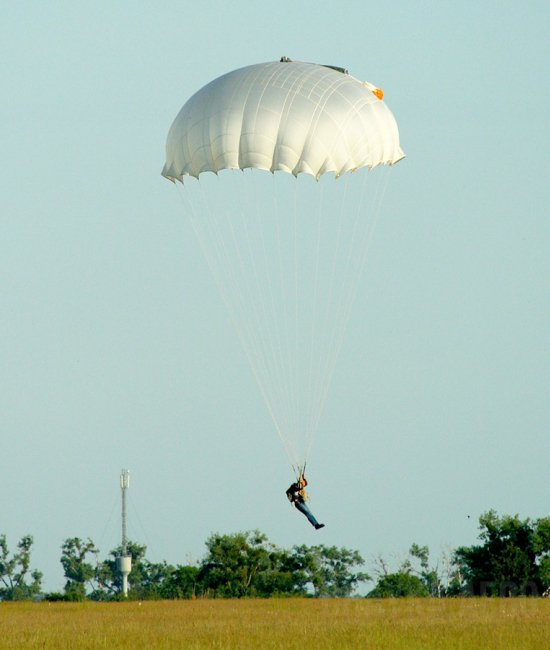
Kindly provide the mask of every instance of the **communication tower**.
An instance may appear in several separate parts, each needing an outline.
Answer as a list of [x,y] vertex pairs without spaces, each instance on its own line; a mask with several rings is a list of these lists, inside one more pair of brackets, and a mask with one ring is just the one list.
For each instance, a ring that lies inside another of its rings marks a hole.
[[129,470],[123,469],[120,476],[120,482],[122,497],[122,535],[121,554],[117,558],[117,569],[122,578],[122,591],[124,596],[127,597],[128,591],[128,576],[131,571],[132,565],[131,561],[132,559],[130,554],[128,554],[127,543],[127,520],[126,493],[129,487],[130,477]]

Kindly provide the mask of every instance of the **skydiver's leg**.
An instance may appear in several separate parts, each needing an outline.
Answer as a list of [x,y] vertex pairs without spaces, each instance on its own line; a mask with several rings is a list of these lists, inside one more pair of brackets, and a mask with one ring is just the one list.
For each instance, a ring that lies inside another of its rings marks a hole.
[[306,503],[295,502],[295,507],[306,516],[309,522],[315,527],[319,525],[316,519],[310,510]]

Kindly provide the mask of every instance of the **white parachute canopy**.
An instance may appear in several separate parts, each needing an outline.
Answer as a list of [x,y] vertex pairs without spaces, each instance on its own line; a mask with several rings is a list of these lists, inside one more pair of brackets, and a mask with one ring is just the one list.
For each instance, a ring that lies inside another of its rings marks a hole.
[[215,80],[196,93],[183,107],[171,127],[166,144],[166,163],[162,174],[168,178],[182,180],[184,175],[198,176],[205,171],[253,168],[271,171],[285,171],[296,175],[302,172],[318,177],[329,171],[338,175],[361,168],[394,163],[403,157],[396,123],[390,111],[373,91],[375,87],[329,67],[301,62],[275,62],[254,65],[231,72]]
[[[334,177],[361,169],[392,165],[403,158],[396,121],[375,85],[355,79],[340,69],[284,59],[235,70],[207,84],[186,102],[173,123],[166,142],[166,161],[162,174],[170,180],[187,180],[181,192],[188,216],[225,303],[277,431],[295,468],[304,465],[319,423],[366,258],[369,243],[387,181],[387,174],[372,188],[366,181],[371,173],[349,174],[336,183]],[[287,173],[266,175],[263,171]]]

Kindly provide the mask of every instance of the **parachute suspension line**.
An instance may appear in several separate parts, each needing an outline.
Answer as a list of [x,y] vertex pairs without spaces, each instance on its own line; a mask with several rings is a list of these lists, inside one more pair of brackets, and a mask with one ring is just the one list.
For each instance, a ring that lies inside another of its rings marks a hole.
[[[325,231],[332,232],[327,226],[332,220],[336,221],[332,213],[333,208],[329,205],[325,205],[325,184],[320,182],[315,213],[317,219],[316,230],[313,297],[311,313],[311,340],[315,342],[310,347],[309,378],[310,388],[308,392],[310,397],[309,401],[307,423],[308,427],[305,443],[304,461],[308,461],[324,408],[324,401],[322,397],[322,386],[330,383],[330,379],[325,376],[326,372],[323,368],[323,360],[330,348],[330,334],[329,334],[333,311],[333,297],[338,295],[338,283],[336,270],[341,246],[342,228],[340,219],[336,240],[328,238]],[[335,256],[329,261],[330,273],[330,283],[327,292],[320,292],[321,262],[323,251],[323,243],[325,249],[333,250]],[[326,181],[332,184],[337,180],[329,177]]]
[[371,243],[379,216],[384,195],[388,184],[389,174],[388,170],[380,170],[378,183],[370,196],[369,206],[365,208],[365,197],[367,193],[367,185],[371,172],[365,172],[361,190],[361,196],[355,211],[355,215],[350,216],[353,222],[353,233],[350,243],[352,247],[348,254],[349,263],[346,272],[346,276],[342,283],[343,293],[334,322],[334,332],[331,336],[332,344],[331,354],[327,356],[327,367],[324,373],[326,378],[322,393],[320,395],[322,402],[317,410],[318,416],[322,413],[340,352],[344,342],[353,307],[357,297],[360,283],[368,258]]
[[[277,278],[279,286],[277,291],[279,303],[279,308],[283,313],[276,313],[276,322],[283,323],[278,332],[279,354],[281,369],[281,387],[283,399],[281,399],[281,417],[285,423],[284,430],[285,448],[293,465],[298,459],[297,449],[293,443],[293,433],[295,429],[292,419],[293,408],[292,403],[295,383],[292,376],[292,357],[291,338],[289,328],[291,307],[288,295],[288,284],[284,276],[289,274],[285,265],[283,253],[288,239],[288,233],[285,241],[284,234],[281,230],[281,222],[283,222],[283,231],[287,231],[288,212],[281,208],[279,198],[277,183],[285,179],[280,174],[272,173],[272,189],[274,208],[274,222],[275,234],[273,244],[276,249],[276,265],[272,277]],[[285,391],[283,387],[288,387]]]
[[254,337],[247,323],[247,318],[241,314],[246,311],[243,302],[244,298],[240,290],[239,281],[234,276],[234,265],[227,258],[227,247],[219,232],[223,218],[230,221],[232,217],[225,215],[218,219],[219,226],[216,228],[216,218],[202,187],[199,181],[189,180],[197,185],[193,190],[202,189],[201,214],[195,207],[195,201],[190,201],[185,190],[190,188],[180,188],[178,193],[184,204],[193,230],[205,259],[228,312],[233,325],[265,402],[274,425],[284,444],[279,427],[271,402],[260,379],[258,369],[250,351],[251,347],[258,347],[254,341]]
[[[331,294],[331,299],[326,306],[331,312],[326,314],[326,328],[324,336],[327,343],[327,347],[319,372],[319,380],[320,384],[317,391],[318,401],[315,411],[317,419],[316,426],[318,426],[321,416],[324,411],[337,360],[338,352],[336,340],[341,331],[342,325],[339,318],[347,284],[347,271],[341,271],[338,277],[339,285]],[[353,236],[346,232],[349,228],[346,211],[351,174],[346,174],[342,180],[344,184],[343,194],[338,215],[338,238],[337,245],[334,250],[333,267],[334,283],[331,283],[331,289],[335,287],[336,277],[336,268],[345,269],[352,261],[354,256],[353,247],[355,242]]]
[[[318,319],[319,301],[319,284],[321,249],[321,237],[323,222],[323,210],[324,184],[320,184],[319,188],[317,206],[315,214],[317,220],[315,254],[315,266],[313,275],[314,281],[312,306],[311,311],[310,338],[311,342],[315,340],[316,325]],[[315,395],[314,388],[315,377],[314,370],[315,346],[311,344],[309,352],[309,358],[308,381],[309,387],[307,393],[310,397],[308,407],[308,415],[307,419],[308,429],[306,433],[306,443],[304,463],[307,462],[311,449],[316,431],[315,424],[319,419],[314,412],[314,401],[311,396]]]
[[342,326],[340,339],[337,343],[339,351],[343,343],[344,337],[358,293],[359,285],[367,263],[371,244],[379,218],[384,197],[389,179],[389,168],[380,170],[378,182],[372,194],[372,198],[368,207],[364,208],[364,202],[367,182],[365,177],[362,188],[362,195],[357,207],[355,223],[359,224],[366,212],[368,217],[365,221],[365,227],[363,233],[357,233],[357,238],[360,243],[358,248],[357,269],[350,272],[350,280],[347,299],[343,302],[344,310],[342,316],[343,328]]
[[[243,182],[243,189],[246,196],[245,208],[242,212],[243,220],[239,232],[246,235],[240,239],[246,251],[248,266],[243,272],[243,286],[247,286],[247,294],[243,303],[250,308],[248,318],[257,324],[252,328],[258,335],[255,341],[250,338],[243,341],[249,361],[275,424],[278,434],[289,457],[293,459],[298,457],[292,443],[295,427],[292,423],[292,395],[288,388],[292,379],[292,357],[289,353],[287,362],[281,353],[282,345],[281,338],[282,334],[277,325],[280,321],[280,316],[276,312],[273,299],[271,316],[265,299],[274,294],[273,286],[275,275],[267,260],[273,260],[273,252],[266,249],[266,237],[264,231],[270,227],[270,217],[269,206],[259,202],[257,187],[268,176],[251,170],[248,174],[255,182]],[[255,229],[255,238],[250,236],[251,229]],[[291,337],[284,337],[289,347]],[[284,289],[286,283],[282,280],[281,285]],[[269,240],[273,247],[273,235]],[[239,250],[238,241],[235,249]],[[283,300],[284,305],[289,300]]]
[[296,478],[296,482],[298,482],[301,477],[305,475],[305,470],[307,465],[307,461],[304,461],[303,464],[294,464],[292,465],[292,469]]
[[[252,263],[257,258],[258,264],[252,264],[252,276],[256,282],[255,290],[250,292],[250,304],[257,312],[256,318],[263,336],[259,351],[251,355],[252,363],[262,358],[262,351],[271,350],[271,363],[266,360],[263,371],[257,373],[265,398],[275,416],[277,430],[287,454],[292,461],[298,458],[297,451],[292,443],[296,436],[297,424],[296,394],[298,387],[294,360],[297,352],[290,329],[291,314],[296,311],[292,309],[292,297],[289,293],[289,283],[284,279],[289,273],[282,262],[282,248],[280,225],[281,218],[287,222],[294,217],[293,213],[280,215],[278,201],[271,207],[260,203],[257,192],[253,198],[248,196],[248,205],[253,205],[252,209],[244,210],[245,214],[251,215],[258,232],[260,241],[256,251],[249,251]],[[279,280],[279,309],[284,311],[284,329],[277,325],[281,323],[281,314],[277,312],[274,285]],[[266,177],[262,174],[249,172],[258,183]],[[270,296],[271,314],[266,305],[266,295]],[[274,216],[269,213],[269,207],[273,208]],[[270,246],[266,246],[266,238],[270,241]],[[273,254],[278,247],[277,256]],[[256,182],[252,187],[256,191]],[[275,238],[272,234],[275,227]],[[249,189],[246,183],[244,189]],[[270,230],[269,234],[264,230]]]
[[[303,262],[300,258],[299,226],[303,219],[298,208],[298,180],[284,174],[272,174],[272,189],[274,200],[274,229],[270,241],[272,250],[266,250],[266,256],[272,259],[272,272],[267,278],[278,285],[272,294],[278,299],[278,312],[274,302],[274,323],[280,325],[275,327],[281,370],[279,381],[281,396],[278,410],[282,424],[284,438],[286,442],[285,448],[293,465],[303,460],[303,450],[298,448],[295,443],[303,434],[302,400],[303,382],[299,372],[300,346],[300,315]],[[292,185],[287,196],[287,204],[281,209],[278,184],[284,187],[285,182]]]
[[[371,244],[379,219],[384,198],[387,188],[389,180],[389,166],[379,170],[379,181],[374,190],[370,204],[365,211],[364,204],[367,183],[366,180],[366,175],[363,183],[361,199],[358,204],[356,214],[357,214],[356,223],[360,221],[364,213],[368,212],[371,217],[365,220],[366,225],[358,251],[359,255],[357,270],[353,274],[352,280],[349,290],[349,297],[346,301],[346,312],[343,317],[344,325],[342,332],[342,340],[350,319],[353,307],[358,294],[359,285],[367,264]],[[343,340],[339,341],[339,347],[341,347]]]
[[[244,212],[251,217],[258,232],[259,239],[258,246],[253,251],[253,243],[249,237],[249,250],[252,263],[252,274],[256,281],[256,286],[250,297],[250,302],[258,311],[259,329],[264,332],[263,349],[269,350],[271,358],[266,361],[262,377],[271,406],[276,414],[277,423],[276,427],[290,460],[294,455],[288,435],[289,425],[287,418],[288,408],[284,408],[285,398],[285,383],[284,368],[279,351],[282,346],[280,329],[276,325],[279,319],[277,312],[274,286],[275,280],[272,266],[268,261],[273,258],[273,251],[268,249],[267,239],[272,248],[275,243],[272,236],[265,232],[275,227],[278,232],[277,202],[273,199],[271,207],[260,203],[257,191],[257,183],[243,183],[245,191],[249,188],[252,196],[248,196],[248,202],[252,207]],[[262,356],[260,350],[256,356]],[[251,170],[252,175],[259,176]]]
[[[239,232],[244,235],[242,250],[239,246],[239,239],[236,234],[234,226],[230,223],[232,238],[241,269],[243,287],[247,294],[245,304],[250,307],[249,317],[255,321],[254,330],[257,334],[256,340],[250,340],[252,352],[251,360],[256,368],[258,376],[265,380],[271,375],[270,366],[275,358],[271,344],[271,338],[267,335],[269,322],[264,304],[265,294],[262,284],[262,272],[258,250],[257,242],[253,240],[254,235],[252,227],[260,223],[256,202],[253,183],[251,189],[251,193],[247,191],[249,184],[244,179],[245,170],[239,191],[246,196],[244,200],[245,209],[241,211],[239,216],[241,221]],[[269,384],[264,382],[265,390],[269,392]],[[247,217],[252,219],[249,223]]]
[[300,423],[301,403],[302,402],[300,392],[303,388],[299,376],[299,369],[296,360],[300,359],[300,342],[299,335],[300,313],[299,270],[298,241],[298,220],[298,204],[297,199],[298,185],[297,178],[293,184],[293,218],[292,222],[293,230],[293,268],[294,276],[293,289],[294,321],[293,344],[289,366],[292,372],[292,385],[293,403],[294,409],[292,421],[293,430],[290,433],[291,437],[296,439],[304,433],[298,429],[304,423]]
[[[372,172],[363,171],[363,177],[348,173],[338,180],[328,176],[315,181],[305,174],[295,178],[282,172],[271,174],[256,170],[239,171],[227,170],[217,177],[205,174],[198,180],[190,178],[178,193],[184,204],[197,240],[220,293],[278,435],[292,466],[299,469],[309,456],[326,402],[354,304],[388,177],[384,174],[385,186],[371,187]],[[271,182],[271,192],[260,191],[266,182]],[[233,192],[226,192],[228,180],[239,184],[228,186]]]
[[[317,393],[319,401],[316,412],[319,419],[325,408],[330,385],[333,378],[339,351],[338,339],[343,336],[343,325],[341,320],[342,306],[346,299],[346,288],[348,284],[347,278],[349,265],[354,263],[356,254],[354,250],[357,236],[354,225],[351,230],[351,234],[347,233],[341,249],[335,251],[335,259],[343,270],[340,279],[339,289],[334,303],[330,302],[331,317],[328,321],[331,331],[325,336],[329,346],[323,361],[324,365],[318,374],[322,383]],[[339,228],[341,232],[350,226],[347,211],[347,199],[350,177],[347,175],[345,189],[341,204]]]
[[270,383],[273,403],[279,418],[278,429],[288,457],[292,458],[292,450],[287,434],[289,425],[286,419],[286,410],[284,406],[289,397],[284,390],[285,383],[284,366],[280,351],[283,344],[283,339],[281,331],[277,324],[279,320],[275,287],[277,276],[273,271],[274,256],[277,238],[273,238],[272,229],[275,228],[277,232],[279,227],[278,218],[278,204],[276,200],[276,195],[272,195],[269,218],[265,219],[262,213],[267,211],[266,206],[262,205],[258,193],[256,193],[256,208],[253,214],[259,226],[263,264],[264,268],[263,272],[264,282],[269,294],[269,307],[265,326],[267,337],[270,343],[273,362],[272,366],[273,370],[266,375],[266,381]]
[[[243,173],[243,179],[240,190],[244,197],[245,209],[241,211],[242,226],[241,231],[246,233],[247,257],[250,269],[243,266],[242,276],[247,289],[245,304],[249,306],[249,315],[256,323],[254,330],[259,334],[255,342],[252,337],[241,341],[250,365],[288,457],[292,456],[288,440],[284,433],[285,425],[282,417],[284,413],[278,405],[283,401],[284,393],[281,392],[284,384],[281,378],[282,371],[279,356],[276,352],[277,328],[273,325],[277,322],[274,305],[272,281],[268,263],[264,231],[270,218],[262,216],[261,211],[268,211],[264,205],[260,205],[256,190],[256,182],[247,182]],[[251,232],[254,228],[260,241],[256,242]],[[258,176],[251,169],[247,176]],[[235,249],[239,250],[238,240],[235,238]],[[271,303],[271,315],[268,307]],[[247,318],[245,313],[243,320]]]
[[[330,257],[327,269],[329,276],[329,286],[323,297],[323,307],[317,332],[317,361],[314,372],[314,388],[312,396],[311,419],[312,417],[311,431],[317,431],[326,402],[326,396],[331,379],[330,371],[331,365],[330,360],[332,353],[331,330],[336,329],[335,318],[336,308],[342,288],[340,284],[340,275],[337,270],[341,264],[341,258],[345,255],[342,251],[344,244],[344,220],[345,206],[348,193],[349,173],[342,178],[327,179],[332,183],[343,183],[343,189],[341,185],[331,187],[342,195],[335,215],[329,212],[328,206],[325,210],[320,205],[320,213],[323,221],[322,226],[327,227],[326,221],[332,220],[336,222],[337,232],[334,241],[325,242],[325,245],[330,252]],[[306,453],[309,453],[313,440],[311,435]]]
[[[289,341],[288,322],[289,318],[288,305],[285,294],[283,251],[283,246],[280,221],[282,217],[276,184],[278,175],[274,171],[271,175],[271,187],[272,203],[274,208],[273,221],[274,234],[272,243],[275,250],[274,268],[271,277],[274,283],[276,279],[279,285],[272,292],[274,322],[283,322],[283,326],[279,328],[274,328],[277,332],[277,341],[279,352],[279,385],[281,389],[280,412],[283,423],[281,437],[284,441],[284,448],[292,465],[297,457],[290,433],[292,429],[289,418],[291,411],[291,399],[290,392],[283,389],[289,382],[288,372],[284,372],[289,366],[288,360],[290,356],[288,351]],[[281,309],[284,314],[279,313]],[[285,364],[285,353],[287,360]]]

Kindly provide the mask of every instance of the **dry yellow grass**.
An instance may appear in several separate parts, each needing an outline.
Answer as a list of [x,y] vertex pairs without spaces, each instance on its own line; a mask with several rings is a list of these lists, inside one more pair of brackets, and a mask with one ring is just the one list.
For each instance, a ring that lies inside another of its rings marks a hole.
[[229,649],[242,650],[250,648],[275,649],[346,649],[391,650],[436,648],[440,650],[497,650],[550,649],[550,599],[456,599],[448,600],[422,599],[400,600],[335,600],[275,599],[271,600],[188,601],[108,603],[0,603],[0,648],[5,649],[129,649]]

